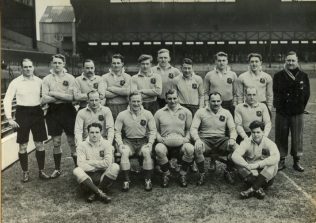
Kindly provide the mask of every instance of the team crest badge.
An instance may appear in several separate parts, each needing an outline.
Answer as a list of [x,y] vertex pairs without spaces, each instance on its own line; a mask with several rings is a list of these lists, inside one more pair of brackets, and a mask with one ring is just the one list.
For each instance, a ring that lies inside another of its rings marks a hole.
[[98,117],[99,121],[104,121],[104,116],[103,115],[99,115]]
[[103,150],[99,151],[99,153],[100,157],[104,157],[105,155]]
[[155,78],[151,78],[150,82],[152,83],[150,84],[156,84],[156,79]]
[[225,122],[225,118],[222,114],[219,118],[219,120],[223,122],[224,120]]
[[262,112],[261,111],[257,111],[256,114],[258,117],[262,116]]
[[94,83],[93,86],[96,90],[98,87],[98,83]]
[[169,73],[169,78],[172,79],[174,78],[174,74],[173,73]]
[[125,84],[125,80],[121,80],[120,83],[121,87],[122,86]]
[[67,81],[63,81],[63,86],[69,86],[69,82]]
[[262,155],[263,157],[267,157],[270,156],[270,151],[267,149],[263,148],[262,151]]
[[181,113],[178,115],[178,117],[180,120],[184,120],[185,119],[185,115]]
[[146,125],[146,120],[141,120],[140,123],[143,127],[144,126]]
[[265,83],[265,79],[263,78],[261,78],[260,81],[260,83],[264,84]]
[[193,83],[192,86],[193,89],[197,89],[197,84]]
[[232,84],[232,79],[231,78],[227,78],[227,82],[228,84]]

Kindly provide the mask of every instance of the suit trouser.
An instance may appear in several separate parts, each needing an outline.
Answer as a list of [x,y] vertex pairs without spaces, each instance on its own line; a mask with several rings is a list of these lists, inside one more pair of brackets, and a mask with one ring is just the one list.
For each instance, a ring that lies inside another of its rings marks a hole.
[[303,114],[295,115],[291,116],[287,116],[276,113],[275,124],[275,141],[277,145],[280,152],[281,159],[286,157],[288,153],[288,140],[289,132],[291,132],[291,149],[290,154],[294,157],[301,157],[303,153]]

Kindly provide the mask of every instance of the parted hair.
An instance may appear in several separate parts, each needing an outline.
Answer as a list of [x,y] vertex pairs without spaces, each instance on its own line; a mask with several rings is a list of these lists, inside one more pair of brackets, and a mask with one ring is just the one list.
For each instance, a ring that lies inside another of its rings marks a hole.
[[252,129],[260,128],[263,132],[265,127],[265,126],[264,122],[263,122],[256,120],[252,122],[251,122],[249,126],[250,130],[254,130]]
[[140,56],[138,59],[139,64],[140,63],[144,61],[149,59],[151,63],[153,61],[153,57],[151,55],[143,54],[141,55]]
[[22,68],[23,66],[23,62],[31,62],[33,65],[33,61],[31,59],[27,58],[23,58],[20,63]]
[[120,59],[123,64],[124,62],[124,58],[121,54],[117,53],[117,54],[112,55],[112,59]]
[[262,55],[258,53],[252,53],[248,54],[248,58],[247,56],[248,62],[249,62],[252,57],[256,57],[259,58],[260,61],[262,61]]
[[178,92],[174,89],[169,89],[165,94],[166,99],[168,96],[168,95],[176,93],[178,97]]
[[193,65],[193,63],[192,59],[188,58],[184,58],[182,64],[188,64]]
[[65,63],[66,63],[66,59],[64,55],[60,54],[56,54],[52,56],[52,60],[55,58],[59,58],[60,59]]
[[93,60],[91,59],[85,59],[83,62],[83,68],[85,64],[85,63],[92,62],[94,64],[95,64]]
[[100,133],[102,130],[102,125],[99,123],[94,122],[94,123],[89,124],[87,127],[88,132],[90,132],[90,128],[92,127],[96,127],[100,129]]

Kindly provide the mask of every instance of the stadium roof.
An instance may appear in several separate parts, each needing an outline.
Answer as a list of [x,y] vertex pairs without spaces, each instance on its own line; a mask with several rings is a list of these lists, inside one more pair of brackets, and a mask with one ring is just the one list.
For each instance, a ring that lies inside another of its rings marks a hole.
[[40,23],[62,23],[73,22],[75,17],[74,14],[72,6],[48,6],[45,11],[42,17],[41,18]]

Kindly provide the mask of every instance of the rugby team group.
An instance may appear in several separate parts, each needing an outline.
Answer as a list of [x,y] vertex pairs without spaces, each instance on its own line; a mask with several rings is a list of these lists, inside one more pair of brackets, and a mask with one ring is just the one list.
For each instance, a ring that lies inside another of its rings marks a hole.
[[[168,187],[171,168],[175,167],[174,160],[178,162],[177,177],[180,187],[188,186],[187,174],[189,170],[197,171],[199,176],[196,184],[201,187],[206,181],[206,165],[209,171],[216,171],[216,161],[221,161],[226,164],[224,176],[228,183],[234,184],[236,176],[240,177],[247,186],[247,190],[241,191],[239,196],[243,199],[254,196],[262,200],[265,196],[265,188],[271,185],[278,171],[286,168],[285,161],[289,151],[293,159],[293,170],[301,172],[305,171],[300,162],[303,151],[303,116],[310,94],[309,76],[299,68],[297,53],[291,51],[287,54],[283,69],[275,74],[273,78],[262,70],[262,55],[255,53],[248,54],[249,69],[238,76],[228,65],[228,54],[219,51],[214,57],[215,61],[214,70],[209,71],[205,76],[204,80],[194,72],[192,59],[184,58],[180,70],[170,65],[170,54],[168,49],[160,49],[157,54],[158,66],[152,66],[153,59],[151,55],[142,54],[138,59],[139,72],[132,76],[124,71],[124,57],[119,54],[113,54],[109,72],[101,76],[96,75],[94,61],[90,59],[83,60],[83,73],[76,78],[65,70],[66,58],[60,54],[52,56],[50,73],[42,79],[34,75],[34,66],[32,60],[24,58],[21,63],[23,73],[13,80],[8,87],[4,100],[4,111],[10,125],[17,130],[17,142],[19,146],[19,160],[23,171],[22,182],[29,182],[28,158],[27,147],[31,130],[36,148],[35,154],[39,170],[39,179],[44,180],[57,178],[62,174],[61,165],[61,134],[65,132],[75,166],[73,173],[80,185],[88,192],[87,201],[92,202],[98,199],[106,203],[112,201],[106,192],[121,173],[123,180],[122,191],[127,192],[130,188],[131,158],[137,158],[141,167],[145,192],[153,189],[152,178],[153,171],[156,167],[160,175],[162,187]],[[44,142],[47,138],[47,130],[52,140],[55,169],[51,175],[44,173],[45,157]],[[268,138],[272,125],[271,119],[275,117],[275,143]],[[12,104],[16,97],[16,107],[15,118],[12,117]],[[288,149],[288,138],[291,132],[291,147]],[[271,112],[273,105],[277,112],[272,116]],[[205,162],[205,157],[209,157],[209,166]],[[47,113],[41,108],[47,104]]]

